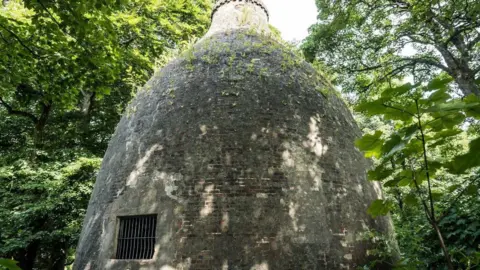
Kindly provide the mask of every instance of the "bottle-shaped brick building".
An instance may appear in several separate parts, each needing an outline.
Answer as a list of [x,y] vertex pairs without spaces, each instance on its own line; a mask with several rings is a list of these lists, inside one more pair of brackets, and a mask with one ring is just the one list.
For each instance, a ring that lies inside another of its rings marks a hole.
[[134,100],[121,120],[106,152],[88,209],[78,247],[74,270],[129,269],[193,269],[244,269],[271,270],[356,269],[372,260],[368,250],[376,247],[360,236],[368,230],[392,234],[389,218],[371,219],[366,210],[371,202],[381,196],[380,187],[366,180],[368,163],[354,145],[354,140],[361,135],[352,115],[327,81],[313,68],[272,36],[268,23],[268,12],[261,0],[221,0],[214,6],[210,31],[189,50],[156,73]]

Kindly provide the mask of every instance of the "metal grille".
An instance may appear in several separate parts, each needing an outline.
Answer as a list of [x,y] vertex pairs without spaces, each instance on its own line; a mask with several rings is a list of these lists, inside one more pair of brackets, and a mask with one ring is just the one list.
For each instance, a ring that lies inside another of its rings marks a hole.
[[155,215],[150,215],[146,216],[119,217],[119,228],[117,246],[116,259],[132,260],[151,259],[153,258],[156,238],[155,235],[157,219]]

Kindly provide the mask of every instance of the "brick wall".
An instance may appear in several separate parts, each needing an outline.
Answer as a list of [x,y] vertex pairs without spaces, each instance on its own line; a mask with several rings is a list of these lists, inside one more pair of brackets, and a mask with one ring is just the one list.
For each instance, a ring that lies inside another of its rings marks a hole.
[[[367,163],[353,143],[359,132],[349,111],[321,76],[311,67],[274,40],[243,31],[219,34],[207,39],[156,74],[138,95],[121,121],[106,153],[87,215],[77,255],[76,269],[178,269],[353,269],[371,260],[367,255],[368,243],[356,240],[367,228],[389,233],[389,219],[372,220],[366,213],[367,205],[381,194],[365,178]],[[120,215],[136,215],[158,213],[156,251],[154,261],[114,261],[116,217]]]

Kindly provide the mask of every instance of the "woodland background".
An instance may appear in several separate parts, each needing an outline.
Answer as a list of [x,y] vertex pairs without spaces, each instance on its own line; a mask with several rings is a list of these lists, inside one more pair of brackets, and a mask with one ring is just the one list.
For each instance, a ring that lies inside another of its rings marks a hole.
[[[208,30],[212,0],[71,0],[3,0],[0,4],[0,259],[0,268],[16,269],[14,258],[22,269],[62,269],[71,267],[83,219],[96,175],[109,140],[120,117],[136,92],[153,73]],[[298,50],[338,88],[353,111],[365,135],[355,143],[376,164],[369,173],[369,180],[383,183],[386,199],[373,202],[368,211],[373,216],[390,214],[394,220],[401,258],[394,267],[398,269],[478,269],[480,261],[480,1],[470,0],[316,0],[319,11],[318,23],[311,27],[309,37],[292,48]],[[371,251],[381,261],[395,251],[395,243],[371,230],[362,237],[382,243],[382,247]],[[362,269],[375,268],[375,262]]]

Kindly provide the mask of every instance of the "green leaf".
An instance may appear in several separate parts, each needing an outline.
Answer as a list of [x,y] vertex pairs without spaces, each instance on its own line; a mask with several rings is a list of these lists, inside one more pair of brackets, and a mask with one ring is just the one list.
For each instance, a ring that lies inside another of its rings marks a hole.
[[434,160],[430,160],[428,161],[430,176],[433,177],[438,170],[443,167],[444,167],[444,164],[441,162]]
[[444,128],[450,129],[453,128],[458,125],[462,124],[465,120],[465,115],[461,113],[456,113],[454,114],[449,115],[446,117],[442,118],[442,123]]
[[387,158],[391,156],[405,147],[405,142],[403,142],[401,137],[397,134],[394,134],[390,136],[389,140],[386,141],[382,147],[382,155]]
[[368,134],[364,135],[361,139],[356,140],[355,144],[358,148],[360,151],[364,152],[366,157],[371,158],[369,157],[374,157],[378,158],[380,157],[383,144],[384,140],[381,137],[383,133],[381,131],[377,131],[372,135]]
[[369,116],[378,115],[379,115],[383,114],[386,108],[383,103],[384,103],[384,99],[379,99],[374,101],[368,102],[364,102],[357,105],[354,109],[355,111],[363,113]]
[[[426,171],[422,169],[415,171],[415,183],[416,181],[417,185],[421,185],[423,182],[427,180]],[[412,184],[414,184],[413,181]]]
[[387,215],[393,206],[393,203],[389,201],[385,200],[375,200],[370,206],[366,212],[374,218],[376,218],[377,216],[386,215]]
[[428,123],[427,127],[431,129],[431,131],[438,132],[442,131],[444,129],[451,129],[458,125],[462,124],[466,118],[464,114],[459,112],[451,114],[441,114],[440,116],[436,115],[434,116],[438,119],[436,119]]
[[441,102],[445,102],[451,98],[451,96],[445,92],[448,90],[444,89],[440,89],[432,93],[427,99],[427,104]]
[[9,270],[22,270],[21,268],[17,266],[18,261],[7,259],[1,259],[0,257],[0,266],[2,266],[8,269]]
[[422,110],[424,112],[453,112],[462,111],[467,109],[472,108],[478,105],[477,103],[468,103],[461,101],[455,100],[455,101],[440,103],[430,107]]
[[384,145],[382,148],[382,153],[384,157],[384,158],[388,158],[397,153],[403,150],[408,144],[413,136],[417,133],[418,129],[418,128],[417,124],[413,124],[413,125],[400,129],[399,133],[404,134],[402,139],[398,134],[393,134],[387,142],[386,141]]
[[384,114],[386,120],[399,120],[405,122],[406,122],[410,121],[415,114],[416,110],[416,106],[413,102],[409,103],[405,102],[407,103],[403,104],[386,105],[391,107],[386,107],[383,113],[383,116]]
[[445,144],[447,140],[445,139],[440,139],[429,145],[428,146],[429,148],[433,148],[432,149],[437,147],[438,146]]
[[403,149],[402,154],[406,156],[417,155],[422,151],[423,151],[423,147],[421,142],[418,140],[411,140],[409,144]]
[[383,166],[379,165],[381,166],[377,166],[375,169],[368,172],[368,177],[370,181],[379,181],[383,180],[388,177],[393,173],[393,170],[391,169],[387,169]]
[[393,187],[397,186],[400,180],[401,179],[396,178],[398,179],[395,179],[388,181],[384,183],[384,187]]
[[478,120],[479,118],[480,120],[480,98],[475,95],[476,94],[472,94],[468,96],[463,100],[468,104],[479,104],[470,108],[466,110],[466,114],[468,117],[472,117]]
[[400,172],[398,176],[399,181],[398,182],[398,186],[406,186],[410,184],[413,181],[412,176],[412,170],[408,169]]
[[411,194],[407,194],[404,199],[405,204],[410,206],[414,206],[418,205],[418,199],[414,194],[410,193]]
[[404,133],[404,140],[408,141],[417,133],[418,129],[418,125],[416,123],[414,124],[409,126],[402,129],[402,130],[400,131]]
[[355,111],[360,112],[369,116],[380,115],[384,115],[386,119],[408,121],[412,118],[416,109],[414,102],[405,102],[401,104],[397,103],[392,103],[387,99],[383,97],[374,101],[367,102],[363,102],[357,105],[354,109]]
[[393,88],[389,88],[382,92],[381,97],[384,98],[390,99],[393,97],[401,96],[402,95],[406,93],[410,90],[414,88],[415,86],[410,83],[408,83],[401,86]]
[[480,166],[480,137],[471,141],[469,145],[469,152],[463,155],[460,155],[454,158],[452,162],[448,166],[449,172],[456,174],[461,174],[465,172],[469,169]]
[[432,191],[432,199],[435,201],[439,201],[444,195],[444,193],[440,191]]
[[459,129],[449,129],[439,132],[435,133],[435,135],[426,143],[430,144],[427,146],[430,148],[434,148],[438,146],[444,145],[448,140],[446,140],[450,137],[455,136],[462,133],[463,131]]
[[450,193],[455,191],[456,190],[460,187],[462,186],[460,184],[456,184],[454,185],[453,185],[449,187],[448,186],[448,190]]
[[437,133],[433,136],[433,140],[439,139],[443,139],[457,135],[462,133],[463,131],[459,129],[450,129],[448,130],[442,131]]
[[478,194],[478,186],[475,184],[469,184],[471,185],[467,186],[466,191],[466,195],[468,195],[473,196]]
[[404,177],[406,178],[401,178],[403,179],[399,181],[397,185],[401,187],[407,186],[411,184],[413,180],[411,177]]
[[441,78],[437,77],[430,82],[426,88],[426,90],[434,90],[442,88],[445,88],[449,83],[453,81],[453,78],[449,77],[450,78]]

